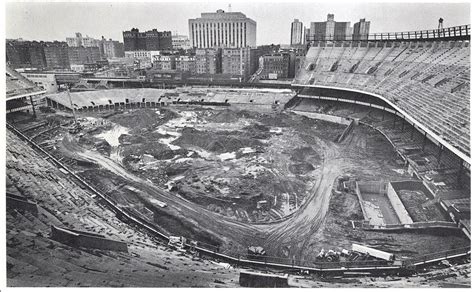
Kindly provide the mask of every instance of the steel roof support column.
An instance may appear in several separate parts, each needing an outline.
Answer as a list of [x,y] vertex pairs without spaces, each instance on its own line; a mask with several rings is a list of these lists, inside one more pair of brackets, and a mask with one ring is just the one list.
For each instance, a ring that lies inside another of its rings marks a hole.
[[36,115],[35,106],[33,102],[32,96],[30,96],[30,102],[32,106],[33,113],[33,117],[36,118]]
[[426,143],[427,138],[427,134],[425,131],[424,136],[424,138],[422,144],[422,151],[424,151]]

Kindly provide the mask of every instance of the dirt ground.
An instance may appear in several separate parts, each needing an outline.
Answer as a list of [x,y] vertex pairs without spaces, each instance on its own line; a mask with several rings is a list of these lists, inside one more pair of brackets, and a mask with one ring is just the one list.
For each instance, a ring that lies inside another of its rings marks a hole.
[[[120,164],[133,173],[149,180],[158,186],[169,190],[185,199],[201,205],[214,212],[243,222],[267,222],[280,219],[293,213],[304,201],[312,184],[312,179],[317,173],[321,158],[318,153],[318,146],[312,137],[319,136],[328,140],[334,139],[345,127],[339,126],[326,127],[324,122],[316,122],[303,117],[272,112],[268,113],[261,113],[238,109],[202,108],[184,108],[152,110],[144,109],[116,114],[104,120],[99,117],[86,117],[82,121],[99,124],[99,127],[78,139],[78,145],[84,147],[100,151]],[[296,131],[294,126],[305,124],[306,128]],[[73,140],[77,137],[65,137]]]

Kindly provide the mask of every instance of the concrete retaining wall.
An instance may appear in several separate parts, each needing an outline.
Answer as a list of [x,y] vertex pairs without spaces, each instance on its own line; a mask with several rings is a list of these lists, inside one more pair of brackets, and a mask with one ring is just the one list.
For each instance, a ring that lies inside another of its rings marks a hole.
[[422,181],[400,181],[396,182],[391,182],[391,184],[393,188],[397,194],[400,190],[421,191],[428,197],[428,198],[433,199],[434,197],[432,193],[426,187]]
[[382,195],[386,193],[386,189],[387,185],[383,182],[364,182],[362,183],[357,183],[358,186],[361,193],[367,193],[378,194]]
[[359,203],[361,209],[363,214],[364,220],[368,221],[369,219],[369,218],[366,212],[363,204],[363,200],[361,194],[359,183],[356,180],[355,185],[356,183],[356,188],[355,188]]
[[299,111],[292,110],[291,112],[308,117],[309,118],[315,119],[322,120],[335,123],[344,125],[348,125],[350,124],[352,120],[347,118],[340,117],[332,115],[311,112]]
[[391,183],[388,184],[387,192],[387,196],[399,219],[402,224],[412,224],[413,222],[412,218],[411,218],[399,197],[398,196]]
[[101,235],[92,233],[57,227],[55,226],[51,226],[52,231],[51,236],[52,239],[65,244],[76,247],[84,247],[88,248],[108,250],[128,252],[128,248],[126,243],[124,242],[108,239]]
[[289,287],[288,282],[288,275],[283,276],[274,274],[267,274],[256,272],[244,271],[240,272],[239,282],[240,286],[245,287],[264,287],[268,288],[281,287]]
[[37,204],[28,201],[27,199],[13,194],[7,193],[6,195],[7,209],[19,209],[27,211],[31,213],[36,216],[38,212]]

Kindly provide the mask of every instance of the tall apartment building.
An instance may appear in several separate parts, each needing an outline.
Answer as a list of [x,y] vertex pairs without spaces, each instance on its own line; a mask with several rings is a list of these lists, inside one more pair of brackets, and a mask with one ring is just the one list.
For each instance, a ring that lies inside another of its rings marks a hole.
[[106,58],[120,58],[125,56],[124,53],[124,48],[123,43],[118,42],[120,41],[115,41],[111,39],[107,40],[102,36],[102,38],[100,42],[99,43],[99,48],[101,52],[102,55]]
[[161,32],[156,29],[144,32],[140,32],[137,28],[133,28],[129,31],[123,31],[124,45],[124,51],[136,51],[140,50],[151,51],[172,50],[172,36],[170,31],[165,31]]
[[369,33],[370,29],[370,21],[366,21],[365,18],[364,19],[360,19],[360,21],[355,23],[354,22],[353,35],[353,40],[367,40],[368,38]]
[[251,50],[250,46],[245,48],[222,48],[222,74],[240,75],[244,80],[248,78],[251,73]]
[[189,33],[192,47],[201,48],[232,47],[230,48],[251,47],[256,47],[256,22],[240,12],[224,12],[224,10],[218,10],[214,13],[201,13],[201,18],[189,19]]
[[291,27],[290,44],[293,45],[297,45],[302,44],[303,40],[303,23],[301,22],[297,19],[296,19],[292,22]]
[[[289,74],[290,56],[289,54],[273,54],[271,55],[267,55],[261,56],[259,60],[262,71],[260,74],[260,79],[270,79],[284,78],[288,78]],[[272,75],[276,77],[274,78],[272,76]]]
[[221,58],[222,50],[218,48],[202,48],[200,49],[196,49],[195,59],[196,73],[199,74],[218,74],[222,73],[221,66]]
[[90,36],[83,37],[81,33],[77,32],[74,37],[70,37],[66,38],[67,45],[70,47],[82,47],[80,46],[87,47],[98,47],[99,45],[100,40],[89,37]]
[[59,42],[56,41],[52,42],[44,42],[44,52],[46,63],[48,69],[70,69],[70,64],[68,54],[68,46],[66,42]]
[[347,40],[351,39],[352,30],[351,29],[350,22],[338,22],[334,21],[334,14],[328,14],[327,21],[323,22],[311,22],[310,28],[309,35],[310,40]]
[[99,47],[69,47],[68,50],[69,63],[72,65],[82,65],[96,63],[96,62],[101,60],[101,56],[100,52]]
[[33,68],[42,69],[46,67],[46,60],[44,54],[44,43],[35,41],[11,40],[6,40],[6,60],[9,65],[13,68]]

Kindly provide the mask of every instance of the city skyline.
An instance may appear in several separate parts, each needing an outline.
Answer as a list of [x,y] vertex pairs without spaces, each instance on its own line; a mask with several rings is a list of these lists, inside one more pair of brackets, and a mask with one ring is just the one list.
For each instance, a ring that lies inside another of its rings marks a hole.
[[[160,31],[176,31],[180,34],[188,35],[188,19],[199,17],[201,12],[214,12],[219,9],[228,10],[228,3],[222,2],[165,3],[164,2],[130,3],[125,2],[113,3],[104,2],[100,3],[39,3],[11,2],[6,4],[6,39],[22,38],[26,40],[63,41],[77,31],[94,38],[104,37],[123,42],[122,32],[136,27],[143,31],[156,28]],[[371,22],[371,33],[419,30],[436,28],[438,19],[443,16],[445,27],[461,25],[470,23],[470,3],[401,3],[339,3],[329,4],[321,2],[280,3],[256,2],[231,3],[233,12],[242,12],[257,22],[257,45],[272,44],[289,44],[291,23],[297,17],[307,28],[312,21],[324,21],[328,13],[335,14],[335,21],[347,21],[353,24],[363,18]],[[281,11],[289,11],[285,15],[281,15]],[[424,17],[419,18],[421,10]],[[404,22],[396,21],[403,18]],[[41,22],[42,26],[34,25]],[[51,15],[58,16],[51,19]],[[180,14],[176,15],[177,10]]]

